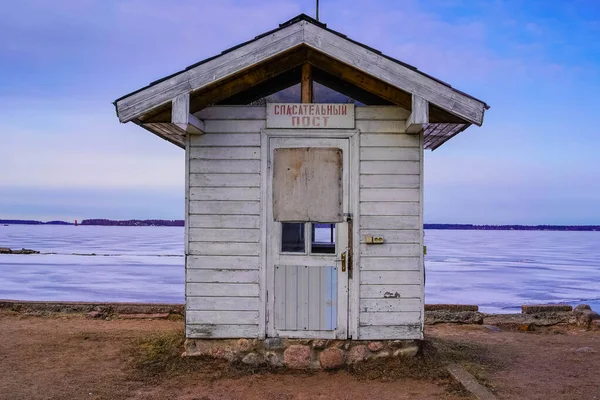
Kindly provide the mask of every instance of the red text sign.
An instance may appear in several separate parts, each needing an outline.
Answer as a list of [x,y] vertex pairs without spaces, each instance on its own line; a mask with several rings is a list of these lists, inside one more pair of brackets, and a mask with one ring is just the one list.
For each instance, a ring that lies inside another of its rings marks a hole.
[[355,125],[355,113],[354,104],[325,104],[303,103],[267,103],[267,128],[291,128],[314,129],[352,129]]

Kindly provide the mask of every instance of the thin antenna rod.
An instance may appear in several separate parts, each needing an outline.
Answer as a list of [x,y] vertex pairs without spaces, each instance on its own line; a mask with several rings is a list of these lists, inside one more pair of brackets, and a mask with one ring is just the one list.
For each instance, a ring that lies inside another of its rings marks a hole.
[[319,0],[316,0],[316,20],[319,21]]

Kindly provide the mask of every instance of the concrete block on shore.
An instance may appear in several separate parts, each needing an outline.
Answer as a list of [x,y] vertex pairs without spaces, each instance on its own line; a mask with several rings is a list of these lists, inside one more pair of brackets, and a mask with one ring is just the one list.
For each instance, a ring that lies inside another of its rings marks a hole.
[[562,304],[543,304],[541,305],[522,305],[521,308],[523,314],[533,314],[549,312],[569,312],[573,311],[572,305]]

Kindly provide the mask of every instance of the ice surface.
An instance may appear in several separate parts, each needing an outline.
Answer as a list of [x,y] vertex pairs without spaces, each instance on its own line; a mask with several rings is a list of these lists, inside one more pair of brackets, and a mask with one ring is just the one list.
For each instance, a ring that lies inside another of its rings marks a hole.
[[[35,226],[11,225],[0,227],[0,247],[20,248],[24,247],[57,254],[23,255],[0,255],[0,298],[32,300],[184,302],[183,227]],[[566,302],[573,304],[585,302],[600,311],[600,232],[484,231],[426,230],[425,242],[429,250],[426,258],[426,303],[458,303],[479,304],[481,310],[487,312],[515,312],[521,304]],[[95,256],[71,255],[75,254],[103,254]]]

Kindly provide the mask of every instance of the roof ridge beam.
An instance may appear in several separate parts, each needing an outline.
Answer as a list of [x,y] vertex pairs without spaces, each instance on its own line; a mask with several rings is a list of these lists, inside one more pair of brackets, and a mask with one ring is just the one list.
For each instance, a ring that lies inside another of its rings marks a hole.
[[412,111],[408,118],[406,122],[406,133],[413,134],[417,134],[424,130],[425,126],[429,123],[429,102],[421,97],[414,94],[412,94]]

